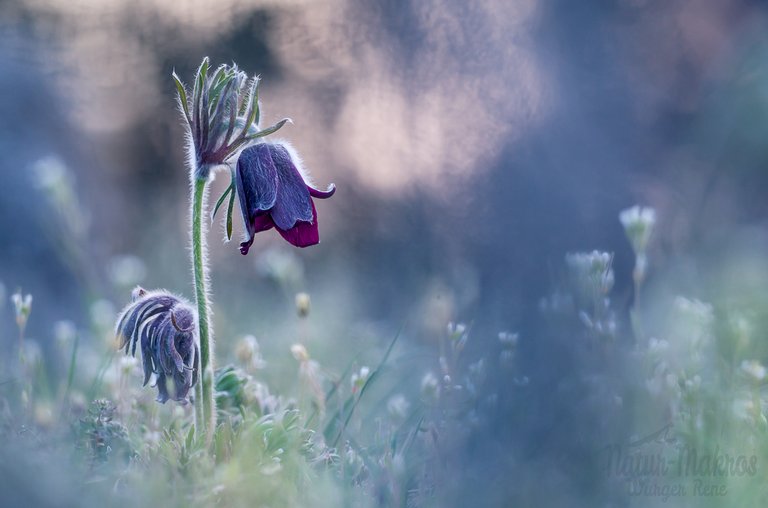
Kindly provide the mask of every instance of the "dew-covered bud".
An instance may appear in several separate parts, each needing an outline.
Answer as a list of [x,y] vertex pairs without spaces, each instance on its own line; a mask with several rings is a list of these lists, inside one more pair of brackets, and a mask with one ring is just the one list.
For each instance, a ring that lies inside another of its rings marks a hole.
[[163,403],[170,399],[186,404],[190,388],[198,381],[199,354],[195,312],[188,302],[163,290],[148,291],[138,288],[133,293],[134,301],[123,310],[118,320],[115,333],[119,341],[119,349],[125,349],[125,353],[135,356],[137,345],[141,345],[145,387],[154,372],[158,391],[157,401]]

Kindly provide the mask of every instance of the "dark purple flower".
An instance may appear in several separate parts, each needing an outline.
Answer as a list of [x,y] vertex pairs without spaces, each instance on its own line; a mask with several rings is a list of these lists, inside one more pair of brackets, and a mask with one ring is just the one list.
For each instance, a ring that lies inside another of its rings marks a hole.
[[311,197],[324,199],[334,195],[335,187],[332,183],[326,191],[317,190],[308,183],[300,168],[300,161],[285,144],[273,143],[259,143],[243,150],[238,159],[235,178],[237,191],[247,233],[246,241],[241,244],[241,253],[246,255],[253,241],[255,233],[275,227],[285,240],[298,247],[305,247],[319,243],[317,213]]
[[156,373],[156,385],[159,391],[157,401],[163,403],[170,399],[186,404],[189,389],[197,383],[199,366],[199,355],[194,311],[188,303],[162,290],[148,291],[138,287],[132,293],[133,301],[121,313],[116,328],[116,335],[119,339],[119,349],[125,348],[125,353],[135,356],[137,344],[141,344],[145,387],[152,373]]

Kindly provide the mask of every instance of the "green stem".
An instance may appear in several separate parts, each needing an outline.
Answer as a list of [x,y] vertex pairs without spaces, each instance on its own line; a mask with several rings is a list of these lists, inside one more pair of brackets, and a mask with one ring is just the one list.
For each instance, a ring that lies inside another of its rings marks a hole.
[[192,237],[193,271],[194,275],[195,295],[198,314],[198,327],[200,343],[200,377],[196,390],[196,427],[205,434],[207,443],[211,443],[215,426],[215,405],[212,388],[213,376],[213,336],[210,324],[210,317],[208,296],[206,288],[207,272],[205,261],[205,243],[203,223],[203,209],[205,204],[208,179],[196,179],[193,184]]
[[74,338],[74,342],[69,365],[67,380],[67,384],[64,397],[64,407],[69,407],[70,402],[69,398],[74,379],[75,370],[79,343],[80,334],[76,333]]

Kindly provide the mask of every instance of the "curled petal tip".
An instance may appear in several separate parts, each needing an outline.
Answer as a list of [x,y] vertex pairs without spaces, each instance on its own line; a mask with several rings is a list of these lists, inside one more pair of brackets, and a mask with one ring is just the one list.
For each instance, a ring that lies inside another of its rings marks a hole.
[[252,242],[242,242],[240,245],[240,251],[242,255],[247,255],[251,246]]
[[324,199],[330,198],[335,192],[336,188],[335,184],[330,183],[325,191],[318,190],[311,187],[308,187],[310,195],[315,198]]

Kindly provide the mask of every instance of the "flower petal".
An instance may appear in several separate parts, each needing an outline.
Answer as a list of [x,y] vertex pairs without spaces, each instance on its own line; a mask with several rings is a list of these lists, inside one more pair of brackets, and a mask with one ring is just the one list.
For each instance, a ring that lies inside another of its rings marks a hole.
[[289,152],[281,144],[270,144],[271,159],[277,172],[278,183],[277,192],[277,198],[270,213],[274,222],[278,229],[289,230],[300,221],[311,222],[314,215],[309,190],[301,175],[291,159]]
[[297,247],[306,247],[320,243],[316,210],[313,202],[310,202],[312,213],[312,222],[300,221],[296,222],[295,226],[286,230],[277,228],[278,231],[285,240]]
[[277,196],[278,186],[277,172],[270,153],[269,146],[265,143],[260,143],[243,150],[238,159],[236,173],[236,183],[240,206],[249,240],[253,237],[252,219],[261,213],[274,207]]
[[275,226],[274,222],[270,216],[266,214],[254,217],[250,223],[248,230],[249,230],[249,236],[246,241],[240,244],[240,248],[241,254],[246,255],[248,252],[253,242],[255,233],[268,230]]
[[331,197],[335,193],[336,189],[335,185],[331,182],[325,191],[318,190],[308,185],[309,194],[313,197],[321,199],[326,199]]
[[158,395],[155,400],[160,403],[164,404],[169,398],[168,393],[166,382],[166,375],[162,372],[158,374],[156,386],[158,390]]

